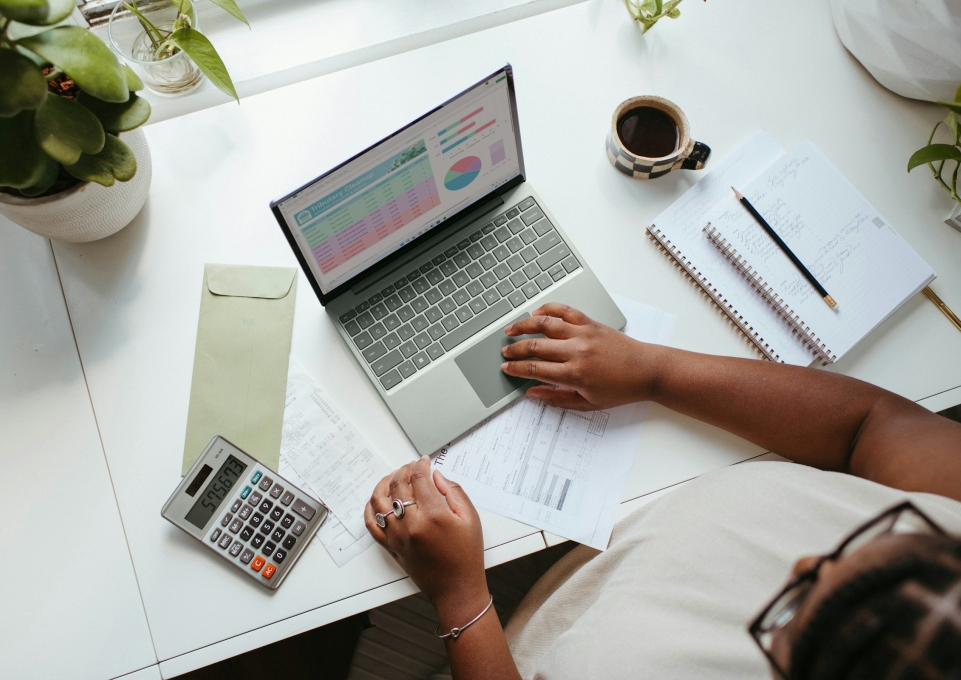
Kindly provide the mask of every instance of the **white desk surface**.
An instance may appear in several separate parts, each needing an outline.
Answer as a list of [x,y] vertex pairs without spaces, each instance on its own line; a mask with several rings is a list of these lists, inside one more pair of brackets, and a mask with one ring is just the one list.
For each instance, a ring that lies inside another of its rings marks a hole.
[[0,539],[5,577],[0,585],[0,658],[3,678],[111,678],[143,669],[156,671],[156,659],[80,363],[49,242],[0,218],[0,453],[4,490],[0,498]]
[[[719,354],[752,356],[747,346],[644,236],[644,226],[700,177],[686,170],[649,183],[620,176],[606,161],[603,142],[616,103],[643,92],[666,96],[684,107],[696,138],[712,145],[715,164],[762,127],[786,147],[811,137],[940,274],[933,287],[955,310],[961,307],[961,235],[942,224],[949,202],[924,172],[905,173],[906,162],[940,114],[936,107],[900,98],[880,87],[842,47],[833,29],[828,2],[797,4],[728,0],[723,3],[685,3],[680,20],[665,20],[643,38],[627,18],[621,0],[591,1],[305,82],[147,127],[155,169],[150,199],[140,217],[114,237],[91,244],[54,246],[162,673],[168,677],[405,595],[412,588],[386,554],[375,548],[338,570],[319,544],[310,547],[282,589],[272,595],[221,563],[159,517],[159,511],[179,477],[204,262],[297,266],[267,207],[269,203],[508,61],[514,65],[528,176],[610,291],[678,314],[674,345]],[[961,336],[928,301],[918,296],[831,369],[865,379],[916,400],[961,386]],[[337,335],[301,274],[292,351],[391,463],[404,463],[410,445]],[[652,408],[625,495],[626,501],[763,452],[735,437],[659,408]],[[543,537],[525,526],[487,514],[484,521],[490,563],[542,547]]]

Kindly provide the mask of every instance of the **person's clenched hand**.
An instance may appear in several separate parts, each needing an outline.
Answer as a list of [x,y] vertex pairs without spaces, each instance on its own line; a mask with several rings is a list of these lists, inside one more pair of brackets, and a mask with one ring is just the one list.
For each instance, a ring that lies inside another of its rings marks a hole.
[[[448,480],[438,471],[431,474],[429,457],[423,457],[419,461],[405,465],[378,483],[365,510],[366,526],[376,541],[390,553],[432,603],[443,621],[447,619],[459,621],[465,616],[473,616],[487,605],[489,597],[484,569],[483,540],[480,520],[472,503],[459,485]],[[391,513],[393,499],[415,502],[407,506],[401,519],[391,514],[386,519],[387,527],[380,527],[376,522],[375,513]]]
[[658,346],[641,343],[614,329],[591,319],[581,312],[561,304],[549,303],[533,311],[531,316],[509,326],[504,331],[509,336],[542,334],[547,337],[522,339],[504,348],[501,353],[508,361],[502,365],[502,370],[509,375],[537,380],[545,384],[532,387],[526,392],[528,396],[542,399],[557,407],[582,410],[606,408],[651,398],[660,357]]

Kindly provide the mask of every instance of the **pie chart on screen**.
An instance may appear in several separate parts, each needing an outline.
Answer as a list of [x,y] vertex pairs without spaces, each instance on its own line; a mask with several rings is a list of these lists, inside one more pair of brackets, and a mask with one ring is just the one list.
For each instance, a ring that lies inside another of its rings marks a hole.
[[468,156],[460,159],[451,166],[446,175],[444,181],[445,188],[451,191],[456,191],[464,188],[471,184],[479,174],[482,166],[481,161],[477,156]]

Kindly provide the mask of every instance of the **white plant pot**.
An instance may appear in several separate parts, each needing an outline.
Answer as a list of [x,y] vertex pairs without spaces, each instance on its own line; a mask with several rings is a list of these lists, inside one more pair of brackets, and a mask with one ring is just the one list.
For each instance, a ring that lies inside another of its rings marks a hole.
[[955,92],[961,80],[961,3],[957,0],[830,0],[834,22],[841,41],[881,85],[904,97],[932,101],[953,101]]
[[137,172],[128,182],[117,182],[110,188],[91,182],[85,182],[56,195],[38,198],[24,198],[0,192],[0,214],[23,227],[46,238],[70,242],[85,242],[104,238],[120,230],[134,219],[145,203],[149,192],[152,172],[150,153],[144,133],[140,128],[120,135],[133,151],[137,162]]

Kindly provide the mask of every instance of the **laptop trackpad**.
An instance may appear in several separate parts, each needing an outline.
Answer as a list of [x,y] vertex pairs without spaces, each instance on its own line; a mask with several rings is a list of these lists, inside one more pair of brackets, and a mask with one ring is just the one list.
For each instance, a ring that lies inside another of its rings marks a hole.
[[503,327],[530,316],[527,312],[509,322],[498,325],[489,335],[467,351],[457,357],[455,361],[463,374],[467,379],[486,408],[490,406],[518,389],[536,385],[539,381],[509,376],[499,368],[505,359],[501,353],[502,348],[519,340],[534,337],[545,337],[541,335],[533,336],[510,337],[504,334]]

